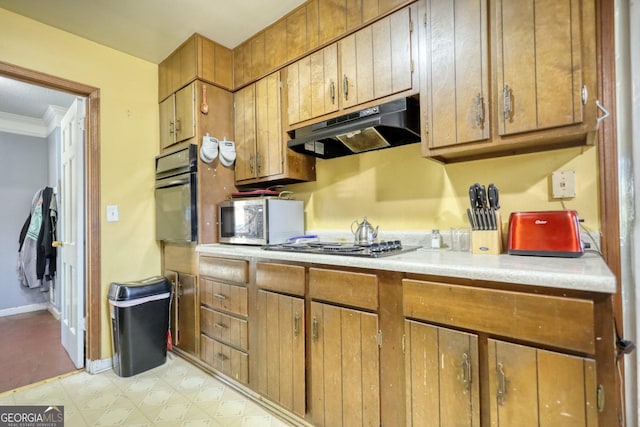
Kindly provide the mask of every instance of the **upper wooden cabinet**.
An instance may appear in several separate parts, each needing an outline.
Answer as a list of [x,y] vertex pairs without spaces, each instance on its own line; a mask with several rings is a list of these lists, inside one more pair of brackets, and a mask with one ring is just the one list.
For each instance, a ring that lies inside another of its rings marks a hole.
[[[472,3],[425,0],[420,4],[425,26],[420,30],[421,74],[421,107],[423,111],[423,155],[445,161],[458,161],[475,158],[544,150],[593,143],[597,126],[595,32],[595,4],[593,0],[490,0],[487,14],[487,1]],[[495,84],[489,92],[487,81],[488,74]]]
[[176,143],[190,139],[195,136],[196,126],[196,119],[195,104],[196,100],[195,91],[196,83],[194,82],[189,85],[179,90],[161,102],[159,106],[160,134],[160,148],[164,149]]
[[275,73],[241,90],[236,93],[236,182],[240,183],[245,180],[265,177],[282,173],[283,163],[283,146],[280,116],[280,84],[279,73]]
[[[580,0],[528,0],[496,0],[497,89],[503,93],[498,98],[499,113],[499,134],[504,135],[580,123],[583,119],[582,86],[582,30],[591,37],[595,37],[594,22],[581,23]],[[596,87],[591,87],[593,97]]]
[[420,64],[422,78],[420,83],[421,103],[423,110],[423,143],[430,148],[484,140],[489,137],[490,129],[488,109],[489,95],[488,83],[489,77],[487,30],[487,1],[478,2],[439,0],[427,0],[420,3],[420,15],[425,18],[419,26]]
[[297,123],[398,93],[412,90],[414,86],[412,44],[412,32],[415,8],[408,7],[384,18],[294,63],[287,67],[287,122],[290,126]]
[[168,57],[159,64],[159,99],[162,100],[186,85],[195,79],[199,79],[229,89],[233,87],[232,51],[195,33],[188,39]]

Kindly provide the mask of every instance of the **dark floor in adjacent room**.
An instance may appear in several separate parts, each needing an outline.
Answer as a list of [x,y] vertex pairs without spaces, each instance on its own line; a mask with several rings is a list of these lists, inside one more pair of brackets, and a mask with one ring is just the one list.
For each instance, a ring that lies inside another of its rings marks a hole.
[[54,318],[47,310],[0,317],[0,363],[3,373],[0,377],[0,393],[76,370],[71,360],[61,344],[60,322]]

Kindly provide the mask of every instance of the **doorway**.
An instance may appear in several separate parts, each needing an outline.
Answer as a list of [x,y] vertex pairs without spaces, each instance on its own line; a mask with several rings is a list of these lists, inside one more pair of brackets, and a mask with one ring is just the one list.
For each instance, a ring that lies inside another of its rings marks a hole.
[[85,322],[85,359],[87,363],[87,370],[92,371],[90,362],[101,360],[101,333],[100,318],[101,314],[100,263],[100,189],[99,181],[100,159],[99,119],[100,97],[99,89],[79,83],[2,62],[0,62],[0,76],[29,83],[86,98],[86,119],[84,150],[85,154],[84,158],[85,170],[84,176],[85,186],[84,194],[85,204],[85,254],[84,258],[85,270],[85,304],[86,310],[84,314]]

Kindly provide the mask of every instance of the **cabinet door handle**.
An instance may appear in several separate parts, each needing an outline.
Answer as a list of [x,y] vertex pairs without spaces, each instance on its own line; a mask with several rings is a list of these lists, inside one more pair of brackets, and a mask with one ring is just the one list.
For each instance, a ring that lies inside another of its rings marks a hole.
[[179,297],[183,295],[183,288],[181,283],[178,283],[177,287],[178,293],[177,291],[178,297]]
[[220,300],[226,300],[227,298],[227,296],[223,294],[217,293],[213,295],[215,296],[214,297]]
[[228,327],[228,326],[221,323],[216,323],[215,322],[214,327],[221,329],[227,329]]
[[224,361],[228,360],[228,357],[221,353],[217,353],[216,356],[216,358],[220,361],[224,362]]
[[314,317],[312,321],[312,338],[315,342],[316,341],[318,340],[318,321],[316,317]]
[[332,80],[331,80],[329,89],[331,102],[333,105],[335,102],[335,82]]
[[476,126],[481,129],[485,128],[484,127],[484,105],[483,98],[481,94],[477,94],[475,102],[476,112]]
[[249,166],[251,174],[255,173],[254,172],[254,157],[252,153],[250,156],[249,162]]
[[471,365],[468,354],[464,353],[462,357],[462,361],[461,365],[462,371],[462,375],[461,375],[463,386],[464,384],[464,389],[468,391],[470,389],[470,385],[472,381],[471,372]]
[[504,85],[503,92],[503,96],[504,110],[503,112],[505,121],[511,120],[512,116],[512,109],[511,94],[511,90],[508,85]]
[[506,397],[507,389],[507,380],[506,376],[504,372],[502,363],[498,363],[496,370],[497,370],[498,387],[497,388],[497,400],[499,405],[503,405]]
[[181,131],[181,121],[180,119],[176,119],[175,132],[177,133]]
[[294,316],[294,336],[299,336],[299,332],[300,315],[296,312]]
[[175,131],[174,128],[175,126],[174,121],[170,121],[169,124],[169,134],[173,135]]
[[345,73],[343,76],[343,91],[344,99],[347,100],[348,100],[348,78]]

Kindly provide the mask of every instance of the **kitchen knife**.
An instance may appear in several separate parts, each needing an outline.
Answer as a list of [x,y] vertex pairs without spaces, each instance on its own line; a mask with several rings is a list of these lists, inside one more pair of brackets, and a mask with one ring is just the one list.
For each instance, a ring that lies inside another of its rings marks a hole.
[[477,230],[477,225],[475,221],[474,222],[474,217],[470,208],[467,209],[467,214],[470,224],[472,230]]
[[499,203],[499,191],[497,187],[492,183],[490,183],[488,189],[488,196],[489,206],[494,209],[496,210],[500,208]]

